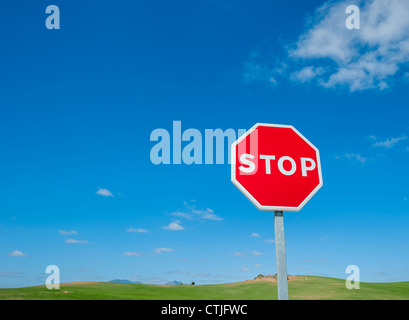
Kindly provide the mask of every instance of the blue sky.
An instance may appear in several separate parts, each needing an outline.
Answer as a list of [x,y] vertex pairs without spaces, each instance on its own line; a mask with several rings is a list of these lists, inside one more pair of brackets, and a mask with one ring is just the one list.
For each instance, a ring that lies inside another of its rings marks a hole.
[[[151,283],[162,283],[173,280],[203,284],[239,281],[275,272],[274,213],[258,211],[230,182],[230,165],[155,165],[150,162],[151,132],[160,127],[172,132],[172,121],[182,121],[182,129],[195,128],[204,134],[205,129],[248,129],[258,122],[293,125],[320,150],[324,185],[300,213],[285,213],[288,273],[346,278],[345,268],[352,263],[360,268],[361,281],[409,281],[409,169],[409,115],[408,102],[409,22],[399,17],[409,12],[408,6],[404,0],[356,1],[361,9],[361,30],[345,29],[345,2],[305,1],[262,1],[201,0],[197,1],[146,1],[52,2],[42,1],[4,4],[0,13],[1,63],[0,90],[0,288],[43,284],[47,276],[44,271],[48,265],[59,265],[62,282],[87,280],[106,281],[118,278]],[[45,8],[52,3],[60,7],[61,30],[47,30]]]

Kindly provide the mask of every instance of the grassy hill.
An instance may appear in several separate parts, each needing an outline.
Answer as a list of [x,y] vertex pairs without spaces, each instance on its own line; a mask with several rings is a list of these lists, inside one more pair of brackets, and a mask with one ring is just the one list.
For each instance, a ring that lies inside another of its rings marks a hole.
[[[154,285],[93,282],[62,284],[59,290],[48,290],[44,286],[39,286],[10,289],[0,289],[0,300],[73,300],[101,300],[105,299],[114,300],[128,300],[132,299],[141,300],[262,300],[277,299],[277,290],[275,282],[267,281],[245,281],[245,282],[211,285],[196,285],[164,286]],[[360,283],[360,290],[348,290],[345,286],[345,280],[331,278],[308,276],[297,276],[289,282],[289,295],[291,300],[307,299],[316,300],[326,299],[351,300],[385,300],[389,299],[400,300],[409,300],[409,282],[383,283]]]

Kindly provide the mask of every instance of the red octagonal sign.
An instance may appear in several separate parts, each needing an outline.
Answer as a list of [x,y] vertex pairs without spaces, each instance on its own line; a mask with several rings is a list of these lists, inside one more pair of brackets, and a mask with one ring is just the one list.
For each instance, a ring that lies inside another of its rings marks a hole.
[[323,185],[319,153],[318,149],[312,144],[299,132],[292,126],[286,125],[264,124],[258,123],[232,144],[232,150],[231,154],[232,164],[231,180],[250,201],[260,210],[281,211],[299,211]]

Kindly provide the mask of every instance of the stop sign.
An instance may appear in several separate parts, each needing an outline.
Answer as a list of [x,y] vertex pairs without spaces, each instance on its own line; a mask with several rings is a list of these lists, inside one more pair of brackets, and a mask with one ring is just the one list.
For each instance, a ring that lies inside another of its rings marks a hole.
[[283,211],[299,211],[323,185],[319,153],[318,149],[312,144],[299,132],[292,126],[287,125],[265,124],[258,123],[233,143],[231,153],[232,165],[231,180],[248,199],[260,210]]

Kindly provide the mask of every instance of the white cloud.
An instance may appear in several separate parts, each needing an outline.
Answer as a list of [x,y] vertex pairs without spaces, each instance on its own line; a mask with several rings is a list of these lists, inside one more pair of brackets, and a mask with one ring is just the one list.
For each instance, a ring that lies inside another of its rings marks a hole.
[[136,229],[132,227],[131,227],[127,229],[126,228],[126,232],[131,232],[144,233],[148,233],[149,231],[145,229],[140,228]]
[[128,256],[140,256],[144,254],[142,252],[128,251],[126,252],[124,252],[123,255]]
[[316,11],[307,31],[301,35],[294,49],[290,51],[290,57],[310,60],[313,63],[325,63],[325,59],[329,60],[332,67],[328,72],[316,75],[320,84],[325,87],[334,87],[338,85],[346,85],[351,91],[371,89],[378,89],[383,90],[389,86],[390,78],[398,72],[401,66],[409,61],[409,5],[408,0],[366,0],[361,2],[360,8],[361,26],[360,30],[350,30],[345,27],[346,16],[345,11],[346,6],[345,2],[328,2]]
[[99,188],[96,192],[97,195],[100,195],[106,197],[113,197],[113,194],[107,189],[103,188]]
[[187,212],[182,211],[172,212],[172,215],[175,216],[184,218],[189,219],[193,219],[212,220],[222,220],[224,219],[216,215],[212,209],[208,208],[204,210],[200,209],[197,209],[195,204],[193,200],[189,202],[189,203],[185,201],[183,202],[187,210]]
[[18,250],[15,250],[7,254],[10,256],[17,257],[25,257],[28,255],[26,254],[25,254],[22,252]]
[[214,211],[208,208],[205,210],[192,210],[192,213],[196,214],[199,219],[210,220],[215,220],[219,221],[224,219],[220,217],[215,214],[214,215]]
[[252,232],[251,237],[259,237],[261,236],[257,233],[253,233]]
[[399,142],[408,138],[407,136],[400,136],[402,137],[388,139],[383,141],[378,141],[373,144],[374,147],[381,147],[390,148],[392,147]]
[[245,271],[243,272],[250,271],[251,271],[251,269],[247,267],[244,267],[239,270],[241,271]]
[[289,47],[286,58],[280,59],[286,65],[285,72],[280,73],[277,68],[272,67],[264,61],[259,61],[260,51],[251,54],[249,60],[244,66],[244,78],[246,82],[263,81],[268,84],[268,79],[273,78],[275,83],[282,78],[289,78],[293,81],[301,83],[313,80],[319,85],[326,88],[345,87],[352,91],[359,91],[371,89],[382,90],[389,88],[395,80],[399,79],[407,83],[407,66],[409,62],[409,0],[362,0],[357,3],[360,9],[360,30],[351,30],[346,28],[345,23],[348,16],[345,11],[348,4],[343,1],[328,1],[314,12],[307,21],[304,30],[295,43]]
[[213,210],[209,208],[203,209],[198,209],[196,205],[194,200],[192,200],[188,202],[185,201],[183,202],[186,208],[186,211],[181,211],[173,212],[172,215],[175,216],[184,218],[189,219],[210,220],[214,220],[219,221],[224,219],[220,217],[215,214]]
[[268,243],[273,243],[276,241],[273,239],[265,239],[267,240],[263,240],[263,242]]
[[59,230],[59,233],[63,235],[78,235],[78,232],[74,230],[69,231],[65,230]]
[[260,268],[263,266],[260,264],[254,264],[254,267]]
[[298,71],[293,72],[290,76],[290,77],[293,81],[297,81],[303,83],[313,79],[317,76],[321,75],[325,72],[324,68],[320,67],[319,67],[308,66]]
[[175,221],[177,222],[173,222],[169,223],[169,225],[163,227],[163,229],[177,231],[184,230],[184,227],[179,224],[181,222],[179,221]]
[[88,241],[86,240],[81,240],[71,239],[67,239],[64,241],[68,244],[88,244]]
[[232,256],[242,256],[249,255],[258,256],[264,254],[255,250],[252,251],[244,252],[237,251],[233,252]]
[[175,216],[182,217],[188,219],[192,219],[193,217],[193,215],[189,213],[183,212],[172,212],[172,215]]
[[0,270],[0,277],[5,278],[20,278],[23,273],[18,271],[10,271]]
[[173,252],[173,249],[171,248],[157,248],[154,250],[156,254],[161,254],[163,252]]
[[340,159],[344,158],[360,162],[360,163],[364,163],[367,162],[368,159],[360,154],[351,153],[347,153],[343,155],[337,155],[336,154],[335,159]]
[[255,51],[250,54],[249,59],[244,65],[244,69],[243,80],[245,83],[258,82],[262,82],[270,84],[271,86],[275,86],[277,84],[277,80],[272,76],[276,72],[275,69],[267,64],[259,62],[260,56],[260,51]]

